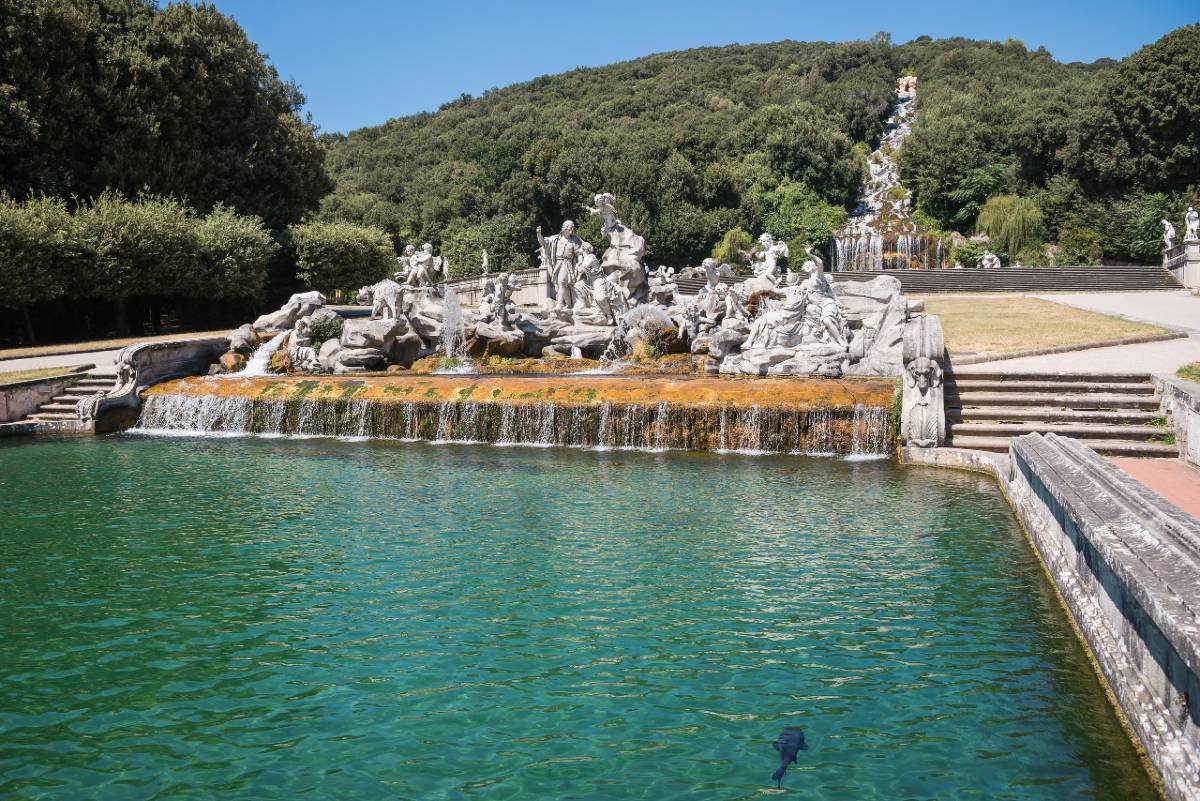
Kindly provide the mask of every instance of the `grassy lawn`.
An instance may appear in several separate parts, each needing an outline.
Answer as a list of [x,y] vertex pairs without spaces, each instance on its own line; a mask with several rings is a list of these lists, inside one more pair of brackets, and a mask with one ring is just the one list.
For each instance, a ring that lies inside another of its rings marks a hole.
[[145,336],[107,339],[42,346],[6,349],[0,349],[0,361],[10,359],[78,353],[118,349],[134,343],[172,340],[172,339],[227,335],[231,329],[222,329],[216,331],[165,334],[158,336]]
[[1060,346],[1092,344],[1151,334],[1169,333],[1166,329],[1083,310],[1036,298],[996,296],[953,297],[925,296],[926,312],[940,316],[947,348],[952,354],[962,356],[975,353],[1007,353]]
[[1179,368],[1177,372],[1178,376],[1187,380],[1200,383],[1200,362],[1192,362]]
[[0,372],[0,386],[28,380],[39,379],[68,374],[70,371],[68,367],[54,367],[47,368],[23,370],[7,372]]

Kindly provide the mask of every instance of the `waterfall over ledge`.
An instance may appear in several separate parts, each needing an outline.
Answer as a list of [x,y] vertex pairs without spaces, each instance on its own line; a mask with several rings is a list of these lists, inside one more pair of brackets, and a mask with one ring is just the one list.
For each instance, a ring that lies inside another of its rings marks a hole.
[[893,381],[888,379],[823,380],[819,379],[688,379],[649,377],[565,376],[427,376],[399,378],[246,379],[242,380],[182,379],[148,389],[137,429],[143,433],[338,437],[648,450],[687,449],[725,452],[881,455],[891,452]]

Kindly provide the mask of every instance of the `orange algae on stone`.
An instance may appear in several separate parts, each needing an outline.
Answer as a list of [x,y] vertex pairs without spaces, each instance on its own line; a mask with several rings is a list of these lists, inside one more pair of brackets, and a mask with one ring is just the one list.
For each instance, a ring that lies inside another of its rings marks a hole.
[[249,378],[186,378],[163,383],[145,390],[146,395],[185,395],[297,400],[304,398],[369,400],[377,403],[452,402],[548,403],[574,406],[606,403],[652,405],[664,402],[672,406],[784,407],[800,409],[851,409],[857,405],[891,408],[895,379],[854,377],[835,379],[813,378],[731,378],[677,376],[567,375],[405,375],[379,376],[273,376]]

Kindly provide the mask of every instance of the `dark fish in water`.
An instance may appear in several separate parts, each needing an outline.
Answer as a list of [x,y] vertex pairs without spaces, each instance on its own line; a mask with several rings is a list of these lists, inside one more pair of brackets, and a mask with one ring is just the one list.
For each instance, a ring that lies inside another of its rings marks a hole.
[[777,782],[777,787],[781,787],[781,781],[787,770],[789,765],[797,762],[797,753],[808,748],[801,728],[797,726],[788,726],[783,728],[777,739],[773,744],[774,748],[780,753],[780,767],[773,773],[771,778]]

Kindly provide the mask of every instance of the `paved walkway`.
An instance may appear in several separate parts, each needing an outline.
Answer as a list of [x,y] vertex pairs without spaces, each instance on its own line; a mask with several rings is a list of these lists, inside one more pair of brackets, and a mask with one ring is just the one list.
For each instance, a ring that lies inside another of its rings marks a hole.
[[1063,353],[995,361],[966,366],[955,372],[1003,370],[1014,372],[1132,372],[1173,373],[1183,364],[1200,360],[1200,299],[1182,290],[1167,292],[1129,292],[1038,295],[1041,299],[1087,310],[1154,324],[1188,334],[1188,338],[1159,342],[1075,351]]
[[1200,519],[1200,469],[1191,466],[1180,460],[1164,459],[1110,458],[1109,461],[1180,508]]
[[13,359],[0,361],[0,372],[9,372],[14,371],[91,364],[95,364],[97,372],[111,372],[115,370],[115,359],[120,349],[80,353],[54,355]]

